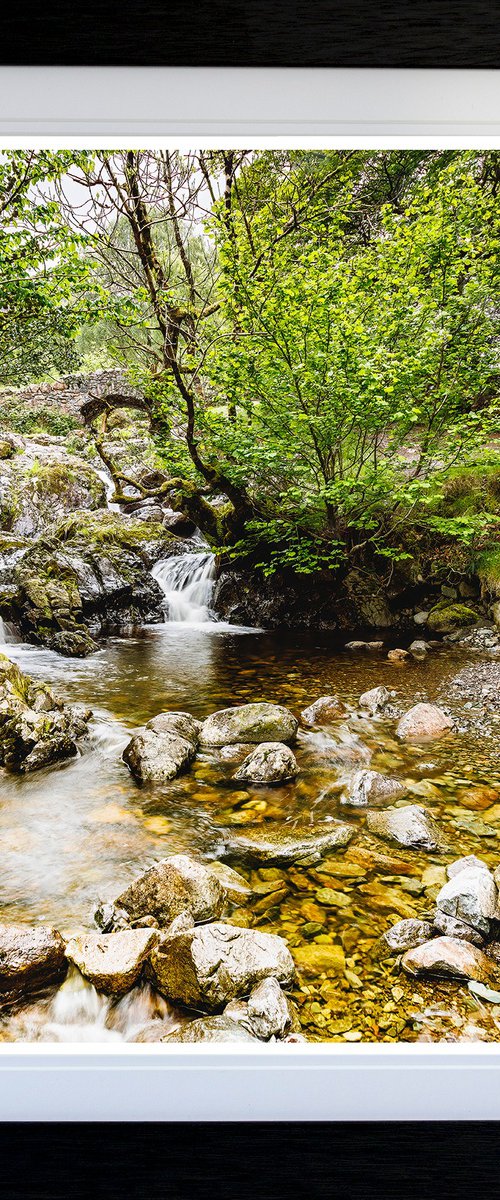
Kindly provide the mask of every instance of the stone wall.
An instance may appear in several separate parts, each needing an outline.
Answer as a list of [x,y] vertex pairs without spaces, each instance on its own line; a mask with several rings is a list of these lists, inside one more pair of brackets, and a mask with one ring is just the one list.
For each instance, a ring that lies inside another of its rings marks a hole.
[[61,413],[79,417],[82,404],[92,396],[101,396],[108,393],[124,392],[129,395],[140,394],[129,382],[126,372],[117,367],[86,374],[73,374],[64,376],[59,380],[43,383],[32,384],[22,389],[6,389],[0,392],[0,407],[10,404],[14,406],[21,404],[33,409],[53,406]]

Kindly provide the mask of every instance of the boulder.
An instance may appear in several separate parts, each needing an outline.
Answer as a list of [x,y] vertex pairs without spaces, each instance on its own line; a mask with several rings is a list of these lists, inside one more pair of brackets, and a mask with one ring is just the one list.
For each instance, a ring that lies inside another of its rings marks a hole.
[[156,732],[152,729],[146,729],[144,733],[134,736],[126,746],[122,757],[134,776],[141,782],[155,782],[164,783],[173,779],[190,765],[195,755],[195,747],[192,741],[170,731]]
[[291,749],[283,743],[277,742],[265,742],[261,744],[246,757],[233,776],[233,780],[261,784],[280,784],[295,779],[299,772],[297,761]]
[[137,981],[149,956],[158,940],[158,932],[150,929],[131,929],[107,934],[90,932],[71,938],[66,947],[66,956],[93,985],[97,990],[113,995],[120,995],[129,990]]
[[489,933],[491,923],[497,915],[497,888],[492,875],[486,866],[473,864],[465,867],[451,876],[438,893],[436,900],[437,910],[435,921],[439,928],[439,912],[443,913],[464,923],[485,936]]
[[356,773],[351,781],[348,793],[342,800],[343,804],[360,807],[373,806],[386,803],[392,803],[406,795],[407,788],[400,780],[389,778],[374,770],[362,769]]
[[413,742],[428,741],[439,738],[448,733],[453,727],[453,723],[449,715],[436,705],[427,703],[418,703],[402,716],[396,728],[396,734],[402,741]]
[[233,998],[246,995],[261,981],[271,976],[284,985],[290,985],[294,975],[293,959],[285,943],[280,937],[255,930],[216,923],[212,923],[172,936],[165,934],[153,951],[149,969],[152,981],[161,993],[172,1003],[216,1013]]
[[440,603],[429,612],[427,619],[427,625],[434,633],[443,634],[448,634],[461,628],[475,624],[479,619],[478,614],[466,605],[458,603]]
[[185,1024],[180,1028],[175,1030],[167,1036],[161,1039],[163,1043],[229,1043],[244,1043],[255,1042],[259,1039],[241,1024],[234,1021],[224,1014],[199,1018]]
[[380,812],[367,812],[367,825],[370,832],[406,847],[435,852],[443,849],[443,842],[438,828],[434,821],[423,807],[416,805],[410,805],[400,808],[392,807]]
[[17,665],[4,656],[0,654],[0,765],[17,772],[28,773],[77,754],[78,750],[77,742],[87,731],[91,711],[65,705],[57,699],[47,685],[33,680],[21,672]]
[[428,941],[432,936],[432,926],[428,921],[412,918],[400,920],[383,934],[378,945],[381,956],[399,954],[419,946]]
[[269,977],[256,986],[250,994],[248,1002],[248,1017],[252,1032],[262,1040],[266,1040],[273,1036],[281,1037],[291,1023],[291,1016],[286,998],[277,981],[274,977]]
[[181,712],[165,712],[157,715],[146,723],[145,728],[158,734],[169,733],[179,736],[196,746],[197,745],[202,723],[194,718],[189,713]]
[[221,831],[225,845],[221,857],[239,859],[257,864],[273,863],[278,864],[292,863],[306,859],[316,861],[331,850],[346,846],[354,835],[355,829],[348,824],[331,821],[315,825],[291,826],[286,823],[264,823],[260,825],[241,826]]
[[301,716],[304,723],[310,726],[328,724],[345,715],[346,711],[345,705],[341,701],[338,696],[322,696],[302,711]]
[[409,645],[409,652],[415,659],[420,660],[425,659],[427,655],[429,647],[428,643],[425,641],[420,639],[416,639]]
[[221,885],[230,901],[236,904],[242,905],[249,899],[253,892],[251,884],[240,874],[234,870],[226,863],[214,861],[208,864],[208,869],[217,879]]
[[460,939],[444,936],[434,939],[406,952],[402,960],[403,969],[411,976],[435,976],[447,978],[469,979],[487,983],[492,978],[493,964],[484,953],[475,946]]
[[464,856],[448,865],[446,871],[448,879],[451,879],[462,871],[471,868],[483,869],[489,871],[487,864],[481,859],[472,854],[473,855]]
[[187,855],[178,854],[160,861],[133,882],[116,900],[116,905],[127,912],[132,920],[148,915],[155,917],[162,926],[166,926],[182,913],[189,913],[195,922],[211,920],[221,915],[226,897],[225,889],[213,870]]
[[388,651],[387,657],[388,661],[393,662],[403,662],[407,660],[410,656],[408,651],[404,649],[400,648],[395,648]]
[[485,936],[472,926],[457,918],[437,909],[433,923],[433,928],[441,934],[451,937],[461,939],[479,946],[482,946],[485,940]]
[[298,721],[287,708],[272,703],[258,702],[218,711],[204,721],[201,729],[200,740],[202,745],[208,747],[221,747],[236,743],[259,743],[272,741],[289,743],[295,740],[298,727]]
[[359,697],[359,706],[367,709],[372,717],[384,712],[390,702],[390,695],[388,689],[381,685],[368,690]]
[[239,1000],[232,1000],[223,1012],[225,1016],[241,1024],[261,1040],[267,1041],[272,1037],[281,1038],[292,1023],[292,1017],[287,1000],[276,978],[270,977],[264,980],[253,989],[247,1002]]
[[27,995],[59,982],[63,979],[67,971],[64,940],[58,931],[46,925],[31,926],[20,924],[1,924],[0,929],[0,994]]

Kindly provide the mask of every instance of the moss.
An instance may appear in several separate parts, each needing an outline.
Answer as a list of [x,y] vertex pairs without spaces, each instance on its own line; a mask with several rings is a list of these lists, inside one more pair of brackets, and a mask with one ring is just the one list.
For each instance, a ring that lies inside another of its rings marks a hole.
[[489,549],[479,555],[477,561],[477,571],[482,587],[488,592],[495,596],[500,596],[500,546]]
[[479,618],[477,613],[467,606],[459,603],[448,604],[441,601],[430,612],[427,621],[427,625],[433,632],[445,634],[450,633],[465,626],[475,624]]
[[7,440],[2,439],[0,442],[0,460],[12,458],[15,452],[15,448],[11,442]]

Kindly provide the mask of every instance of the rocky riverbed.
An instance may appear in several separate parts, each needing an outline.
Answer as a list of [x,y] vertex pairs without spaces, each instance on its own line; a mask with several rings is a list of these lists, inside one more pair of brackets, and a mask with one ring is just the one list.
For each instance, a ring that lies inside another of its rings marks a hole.
[[[286,638],[211,624],[166,624],[147,626],[138,637],[111,639],[84,661],[11,641],[6,646],[1,705],[4,758],[0,835],[3,864],[1,958],[3,1040],[296,1040],[389,1041],[500,1039],[500,923],[497,911],[500,818],[499,663],[498,638],[493,628],[447,642],[395,656],[383,644],[336,648],[326,636]],[[50,722],[70,723],[78,717],[67,752],[43,763]],[[28,715],[43,704],[49,724],[41,725]]]

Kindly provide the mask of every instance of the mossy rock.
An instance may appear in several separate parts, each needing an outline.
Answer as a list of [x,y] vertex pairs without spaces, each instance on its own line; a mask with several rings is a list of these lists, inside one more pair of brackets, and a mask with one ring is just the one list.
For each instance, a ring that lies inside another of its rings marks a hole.
[[9,441],[5,439],[0,439],[0,460],[5,460],[13,457],[15,452],[15,448],[13,444]]
[[449,634],[461,628],[478,623],[479,615],[473,610],[465,605],[458,603],[449,604],[441,602],[430,611],[427,621],[428,628],[434,632],[442,634]]

